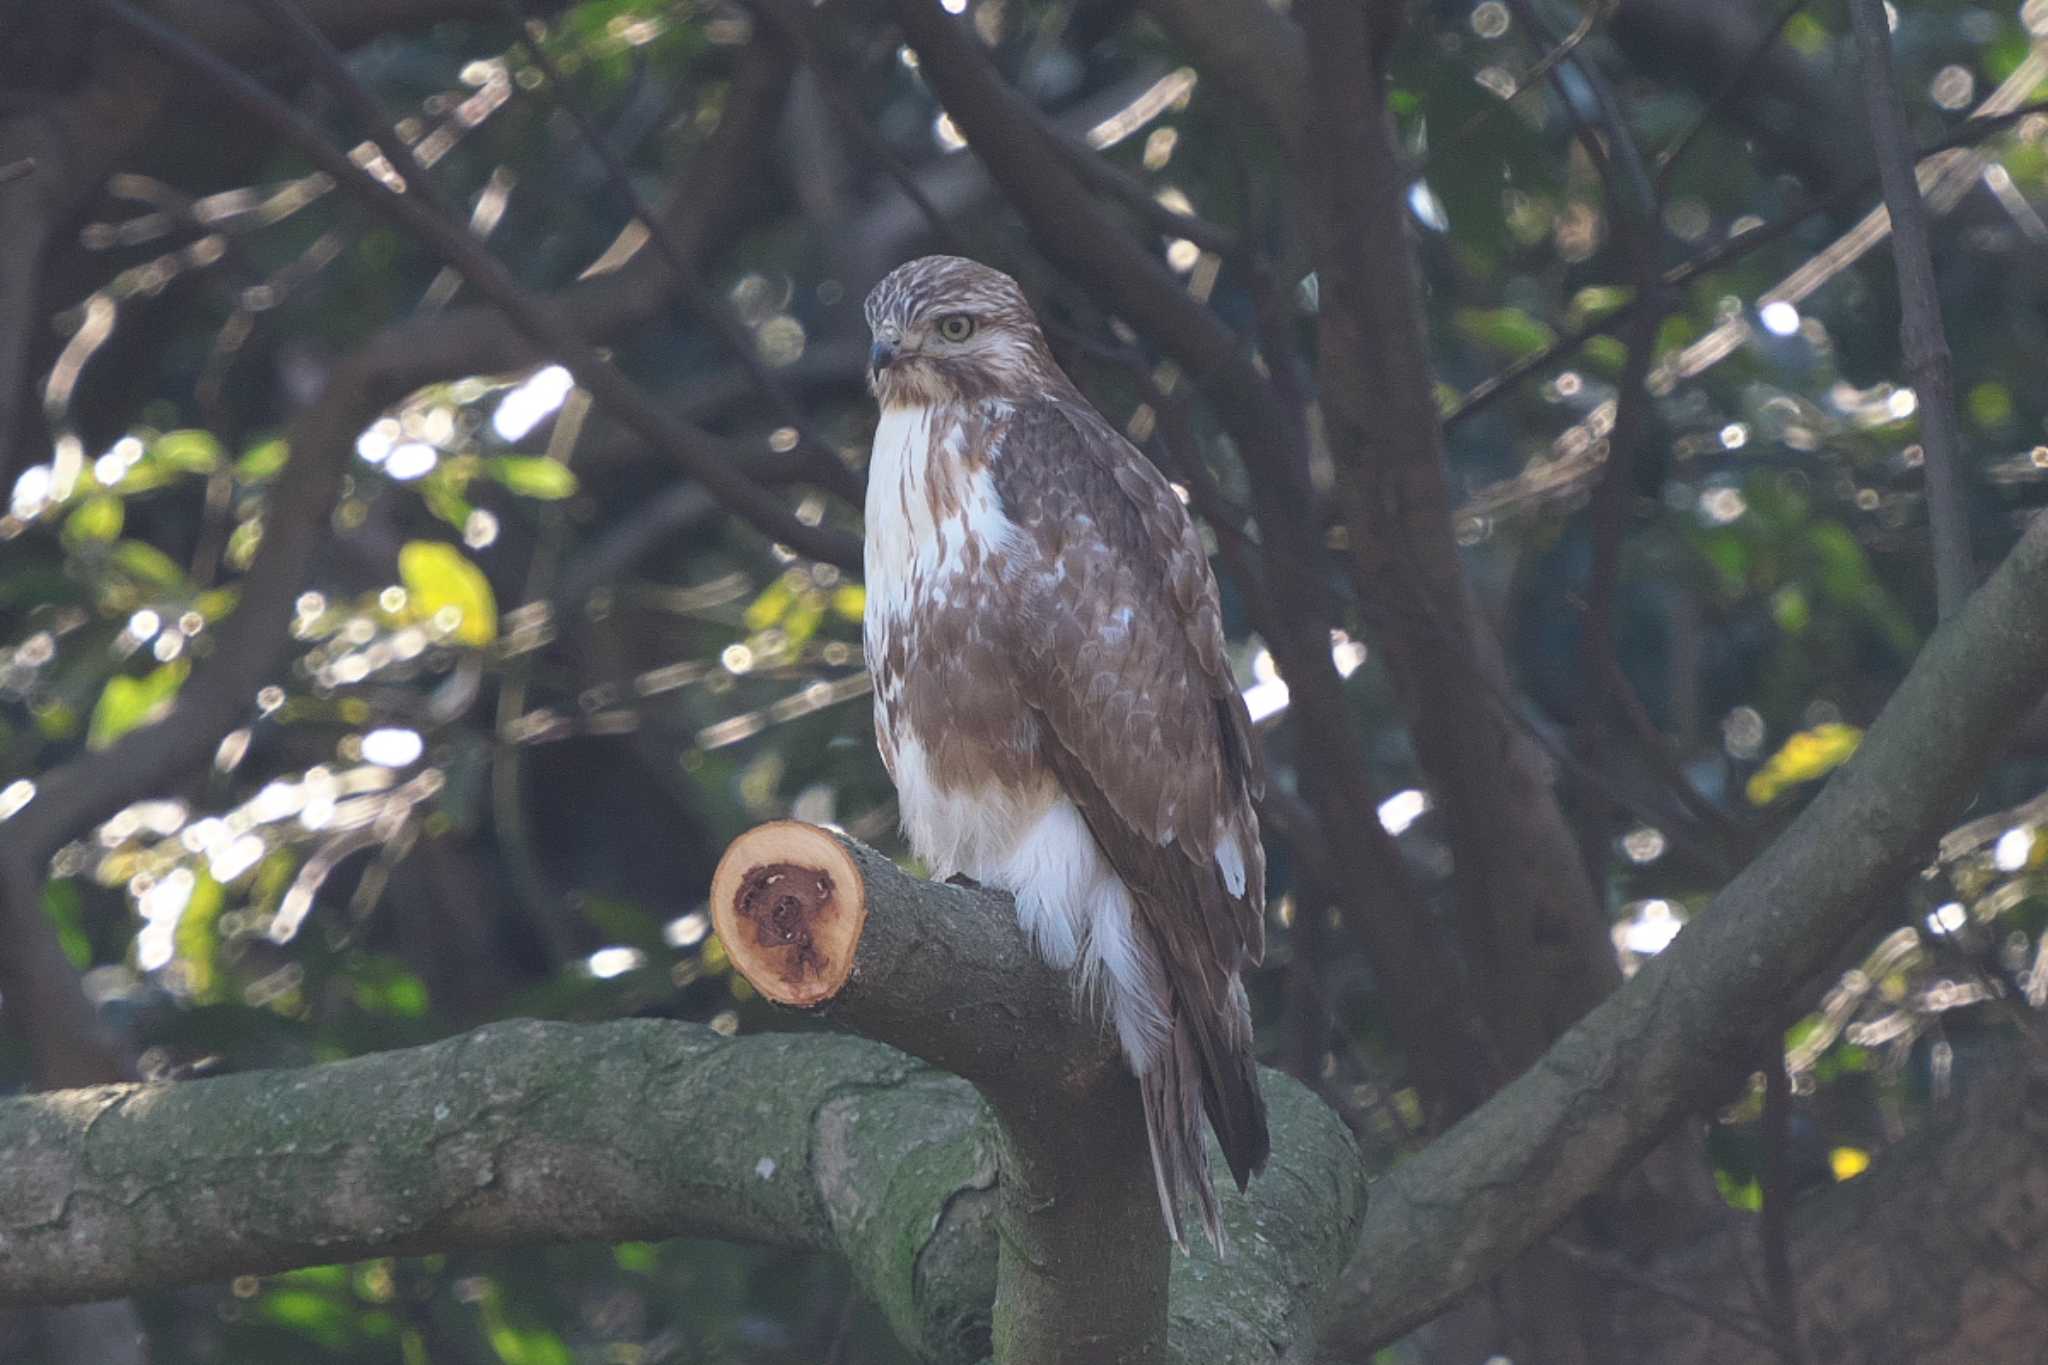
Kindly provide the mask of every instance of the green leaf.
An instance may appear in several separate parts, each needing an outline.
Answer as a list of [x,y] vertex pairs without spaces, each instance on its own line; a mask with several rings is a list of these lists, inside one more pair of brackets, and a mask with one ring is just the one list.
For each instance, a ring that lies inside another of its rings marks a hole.
[[1567,309],[1567,320],[1572,326],[1577,327],[1614,312],[1626,305],[1634,297],[1634,289],[1625,286],[1596,285],[1582,288],[1572,297]]
[[270,439],[249,449],[236,463],[235,474],[242,482],[255,483],[267,481],[283,470],[289,458],[289,449],[282,439]]
[[168,590],[181,589],[184,585],[184,573],[178,564],[160,550],[144,542],[133,540],[123,540],[114,546],[111,557],[114,565],[145,585]]
[[82,898],[76,881],[68,878],[56,878],[45,883],[42,898],[44,911],[55,926],[60,946],[73,967],[82,971],[90,965],[92,956],[91,944],[82,924],[83,913]]
[[1996,431],[2012,424],[2015,406],[2011,392],[2006,386],[1995,381],[1986,381],[1971,387],[1966,400],[1966,407],[1973,424],[1988,431]]
[[189,661],[180,659],[158,668],[141,679],[122,675],[108,680],[94,708],[88,727],[87,747],[93,750],[103,750],[130,731],[158,719],[170,708],[189,671]]
[[557,500],[573,496],[579,485],[573,472],[559,461],[545,457],[502,456],[490,459],[487,463],[488,473],[511,491],[521,496],[544,500]]
[[322,1293],[303,1289],[275,1289],[263,1296],[259,1306],[263,1315],[278,1324],[331,1349],[338,1350],[347,1344],[351,1336],[348,1310]]
[[217,954],[220,942],[215,926],[225,903],[224,887],[203,867],[198,871],[194,887],[184,912],[178,919],[173,935],[175,952],[186,973],[186,988],[194,1000],[203,1004],[217,1003],[220,998]]
[[220,443],[211,433],[203,430],[188,429],[165,433],[154,442],[149,453],[151,459],[164,467],[182,472],[211,473],[220,467],[223,455]]
[[412,541],[403,546],[399,555],[400,576],[412,607],[425,618],[436,619],[446,612],[453,612],[452,638],[463,645],[485,646],[497,638],[498,614],[494,596],[485,575],[453,546],[439,541]]
[[464,530],[474,509],[468,500],[464,497],[458,484],[445,478],[431,476],[420,485],[422,498],[430,511],[439,519],[458,531]]
[[121,498],[105,493],[90,496],[70,513],[62,533],[66,543],[74,544],[111,542],[119,537],[125,518],[124,504]]
[[1753,1177],[1739,1178],[1718,1169],[1715,1173],[1716,1183],[1724,1200],[1733,1208],[1755,1212],[1762,1208],[1762,1194],[1760,1182]]
[[1455,318],[1456,329],[1469,340],[1512,358],[1521,358],[1542,350],[1555,340],[1555,334],[1549,326],[1523,310],[1509,307],[1493,309],[1460,309]]

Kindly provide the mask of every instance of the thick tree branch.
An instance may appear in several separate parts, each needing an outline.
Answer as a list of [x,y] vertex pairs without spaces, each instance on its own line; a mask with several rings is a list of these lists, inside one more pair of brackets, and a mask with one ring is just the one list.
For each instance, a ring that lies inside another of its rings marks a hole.
[[1307,47],[1299,28],[1282,13],[1260,0],[1144,0],[1144,7],[1197,67],[1223,84],[1236,102],[1298,162],[1304,154],[1308,123]]
[[1878,908],[1888,904],[1962,806],[2002,741],[2038,698],[2048,667],[2048,518],[2037,518],[1998,571],[1930,641],[1852,759],[1775,843],[1720,893],[1674,943],[1558,1041],[1533,1067],[1461,1124],[1374,1186],[1372,1211],[1326,1340],[1326,1361],[1357,1360],[1427,1318],[1527,1247],[1654,1144],[1679,1117],[1712,1104],[1745,1069],[1791,993],[1814,976]]
[[[1046,967],[1018,929],[1008,896],[911,880],[875,851],[810,826],[784,821],[759,827],[733,842],[713,882],[711,908],[733,962],[769,998],[808,1008],[841,1027],[905,1050],[972,1082],[990,1102],[1000,1191],[995,1210],[998,1244],[995,1365],[1133,1365],[1166,1359],[1169,1255],[1160,1217],[1137,1090],[1111,1034],[1079,999],[1069,976]],[[1270,1173],[1253,1184],[1250,1201],[1236,1198],[1219,1166],[1234,1275],[1265,1259],[1272,1229],[1251,1214],[1273,1181]]]
[[1311,131],[1302,183],[1302,218],[1318,271],[1320,301],[1319,393],[1352,560],[1352,579],[1408,705],[1418,756],[1449,814],[1457,880],[1459,931],[1497,1049],[1512,1075],[1609,990],[1619,977],[1587,872],[1553,789],[1544,755],[1506,705],[1512,691],[1498,641],[1480,614],[1454,538],[1450,487],[1424,332],[1420,289],[1405,233],[1405,173],[1392,142],[1378,73],[1385,61],[1367,8],[1344,0],[1308,5]]
[[[67,1301],[367,1256],[582,1240],[712,1236],[840,1252],[907,1342],[932,1361],[978,1362],[989,1350],[1007,1162],[1004,1133],[968,1084],[876,1042],[813,1033],[724,1039],[696,1026],[634,1021],[584,1027],[527,1022],[496,1025],[432,1046],[306,1069],[165,1085],[105,1087],[0,1101],[0,1304]],[[916,881],[866,850],[855,850],[873,913],[861,985],[830,1017],[849,1016],[981,1075],[992,1094],[1020,1094],[1005,1077],[1039,1076],[1063,1054],[1083,1074],[1115,1061],[1101,1030],[1079,1012],[1068,982],[1036,960],[1005,897]],[[1276,1155],[1247,1198],[1225,1197],[1234,1258],[1226,1273],[1203,1253],[1171,1258],[1172,1340],[1164,1359],[1209,1365],[1261,1362],[1306,1337],[1316,1296],[1351,1248],[1364,1205],[1363,1173],[1349,1135],[1320,1101],[1280,1073],[1266,1073]],[[1146,1173],[1138,1211],[1155,1241],[1159,1219]]]

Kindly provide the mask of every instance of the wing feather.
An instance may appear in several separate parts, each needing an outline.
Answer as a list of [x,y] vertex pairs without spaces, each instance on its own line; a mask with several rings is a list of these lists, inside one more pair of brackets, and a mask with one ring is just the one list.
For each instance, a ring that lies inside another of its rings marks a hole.
[[[1018,574],[1022,688],[1050,732],[1047,757],[1138,902],[1178,984],[1197,999],[1220,1003],[1230,975],[1263,959],[1263,858],[1252,801],[1263,789],[1263,771],[1225,649],[1218,590],[1197,530],[1164,477],[1090,407],[1052,398],[1017,405],[992,454],[995,482],[1007,516],[1029,540],[1030,553]],[[1244,864],[1241,884],[1227,885],[1218,847],[1231,848]]]

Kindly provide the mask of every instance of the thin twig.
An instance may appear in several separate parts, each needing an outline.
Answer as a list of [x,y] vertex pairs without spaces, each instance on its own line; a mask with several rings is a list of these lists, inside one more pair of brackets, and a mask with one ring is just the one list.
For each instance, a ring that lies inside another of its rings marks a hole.
[[1957,424],[1951,355],[1942,322],[1929,238],[1928,217],[1916,173],[1917,163],[1891,59],[1889,28],[1884,0],[1848,0],[1862,66],[1866,106],[1885,202],[1892,221],[1892,250],[1901,298],[1901,350],[1917,398],[1939,613],[1943,620],[1956,613],[1975,585],[1975,570],[1961,470],[1961,442]]
[[1806,6],[1807,0],[1790,0],[1777,17],[1759,36],[1749,52],[1744,55],[1720,86],[1709,95],[1688,125],[1656,159],[1655,188],[1660,199],[1664,196],[1676,166],[1715,113],[1747,83],[1793,17]]
[[[652,445],[668,454],[733,512],[765,534],[805,555],[849,569],[858,568],[860,553],[856,538],[841,529],[802,522],[788,505],[725,460],[708,435],[660,410],[639,388],[568,325],[522,288],[461,223],[434,209],[421,194],[394,193],[327,140],[315,125],[248,75],[124,0],[93,0],[103,14],[137,36],[171,64],[222,93],[306,157],[371,210],[395,221],[432,249],[538,345],[553,354],[591,394]],[[401,146],[402,165],[414,160]]]
[[1458,150],[1481,128],[1542,82],[1590,36],[1608,8],[1607,4],[1590,4],[1571,33],[1555,45],[1521,77],[1515,80],[1513,90],[1503,98],[1480,109],[1420,159],[1414,168],[1417,177],[1423,175],[1445,155]]
[[1241,246],[1238,234],[1189,212],[1178,211],[1159,201],[1148,186],[1089,147],[1086,142],[1056,125],[1033,105],[1033,115],[1042,132],[1065,157],[1069,165],[1084,178],[1119,200],[1150,227],[1164,235],[1183,238],[1227,258],[1236,256]]
[[1767,1325],[1728,1305],[1713,1302],[1676,1283],[1646,1271],[1625,1260],[1589,1249],[1558,1236],[1548,1238],[1548,1245],[1569,1260],[1585,1266],[1596,1274],[1655,1294],[1708,1320],[1723,1329],[1774,1351],[1780,1344]]
[[1781,1031],[1774,1030],[1766,1057],[1763,1126],[1764,1155],[1760,1225],[1767,1301],[1775,1330],[1775,1348],[1787,1365],[1802,1365],[1805,1358],[1797,1323],[1796,1285],[1790,1263],[1788,1218],[1790,1197],[1789,1142],[1791,1083],[1783,1052]]
[[648,233],[650,242],[674,275],[687,305],[708,321],[734,354],[756,387],[766,396],[780,420],[798,433],[798,444],[820,485],[855,503],[861,496],[860,476],[812,434],[812,425],[782,380],[762,361],[756,341],[707,284],[698,269],[674,239],[665,222],[634,184],[626,166],[589,114],[572,98],[559,68],[529,24],[515,0],[500,0],[501,8],[520,33],[523,46],[543,76],[559,108],[568,115],[604,171],[609,184]]
[[793,0],[750,0],[751,5],[779,30],[802,62],[814,72],[821,93],[868,153],[926,219],[938,247],[951,254],[963,254],[966,250],[964,239],[922,188],[915,173],[867,118],[859,103],[841,83],[827,40],[809,9]]
[[[1875,171],[1774,221],[1721,242],[1664,273],[1662,280],[1667,289],[1676,291],[1695,280],[1728,267],[1790,235],[1814,216],[1843,209],[1860,199],[1879,183]],[[1571,331],[1539,350],[1512,363],[1496,375],[1475,385],[1445,414],[1444,425],[1448,430],[1492,405],[1531,374],[1569,357],[1595,337],[1613,333],[1643,302],[1633,298],[1616,309]],[[2048,114],[2048,101],[2038,101],[2006,113],[1969,119],[1949,134],[1921,148],[1917,155],[1921,160],[1947,150],[1976,144],[2032,116]]]

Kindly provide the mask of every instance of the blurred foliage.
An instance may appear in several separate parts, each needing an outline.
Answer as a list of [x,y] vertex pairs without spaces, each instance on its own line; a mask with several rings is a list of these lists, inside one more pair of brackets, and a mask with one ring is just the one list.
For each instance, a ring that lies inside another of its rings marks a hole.
[[[873,748],[859,654],[860,586],[674,494],[673,479],[554,370],[457,378],[410,395],[365,432],[293,623],[291,654],[206,771],[124,811],[61,852],[44,903],[94,998],[159,1075],[298,1064],[427,1040],[500,1016],[663,1014],[732,1030],[782,1026],[730,971],[701,906],[715,855],[748,822],[789,812],[887,843],[895,810]],[[55,328],[42,344],[47,446],[13,484],[0,557],[0,819],[28,801],[39,774],[160,716],[234,607],[288,452],[282,433],[323,369],[391,318],[448,307],[460,286],[408,239],[357,214],[253,128],[198,114],[166,122],[135,173],[110,180],[50,283]],[[1933,624],[1913,395],[1900,387],[1895,300],[1883,251],[1849,262],[1797,305],[1758,302],[1854,222],[1827,214],[1687,286],[1660,329],[1616,615],[1624,668],[1693,785],[1760,841],[1845,759]],[[835,1265],[779,1252],[682,1242],[367,1262],[157,1297],[145,1305],[160,1361],[383,1362],[899,1361],[902,1355]],[[1503,102],[1547,51],[1498,0],[1423,6],[1392,67],[1401,134],[1423,171],[1411,198],[1447,411],[1474,385],[1633,302],[1597,175],[1548,86]],[[1929,1110],[2002,1008],[2047,996],[2041,749],[2023,742],[1985,782],[1985,816],[1952,837],[1842,978],[1789,1029],[1803,1183],[1851,1180]],[[1568,726],[1581,710],[1578,631],[1591,559],[1582,503],[1613,423],[1623,347],[1601,335],[1450,428],[1473,578],[1500,610],[1538,724]],[[360,49],[354,70],[411,121],[496,254],[537,290],[568,282],[627,226],[627,210],[503,24],[448,24]],[[860,460],[871,416],[860,378],[860,297],[876,270],[923,246],[887,176],[816,112],[764,157],[747,228],[711,275],[821,436]],[[1963,196],[1941,224],[1940,276],[1961,383],[1979,559],[1996,557],[2048,478],[2048,389],[2039,384],[2048,120],[2033,118],[1988,142],[2003,188]],[[583,0],[553,13],[543,41],[646,195],[676,182],[719,120],[747,12],[646,0]],[[1305,1068],[1385,1162],[1409,1144],[1419,1110],[1377,1016],[1369,964],[1324,944],[1329,1032],[1311,1039],[1287,993],[1303,890],[1273,849],[1274,950],[1252,987],[1262,1050]],[[973,20],[1012,79],[1058,117],[1131,98],[1180,62],[1151,25],[1036,0],[973,0]],[[1202,81],[1101,154],[1157,194],[1249,236],[1294,187],[1221,93]],[[1916,131],[1931,142],[2037,57],[2042,7],[1905,6],[1897,38]],[[1660,241],[1671,265],[1802,208],[1810,197],[1771,138],[1713,118],[1671,173]],[[618,359],[658,395],[744,449],[787,452],[795,439],[712,332],[678,309],[619,346]],[[1625,963],[1657,951],[1712,894],[1721,875],[1653,796],[1600,868]],[[1060,286],[993,201],[969,198],[955,228],[1042,293],[1076,377],[1119,422],[1141,402],[1095,304]],[[864,6],[830,7],[857,57],[836,75],[916,174],[941,174],[953,152],[913,65]],[[1433,897],[1444,894],[1450,853],[1370,643],[1348,681],[1401,844]],[[1646,66],[1597,27],[1581,52],[1614,80],[1643,147],[1669,147],[1701,107],[1687,72]],[[1728,1201],[1756,1206],[1756,1099],[1731,1100],[1713,1147]],[[1165,239],[1160,254],[1237,326],[1253,311],[1237,265]],[[1837,8],[1811,6],[1785,30],[1820,86],[1840,87],[1850,55]],[[1244,683],[1272,676],[1225,588]],[[1283,712],[1267,736],[1283,786],[1300,738]],[[799,515],[856,525],[855,511],[804,492]],[[1244,482],[1197,406],[1225,491]],[[1312,347],[1313,279],[1301,280],[1301,342]]]

